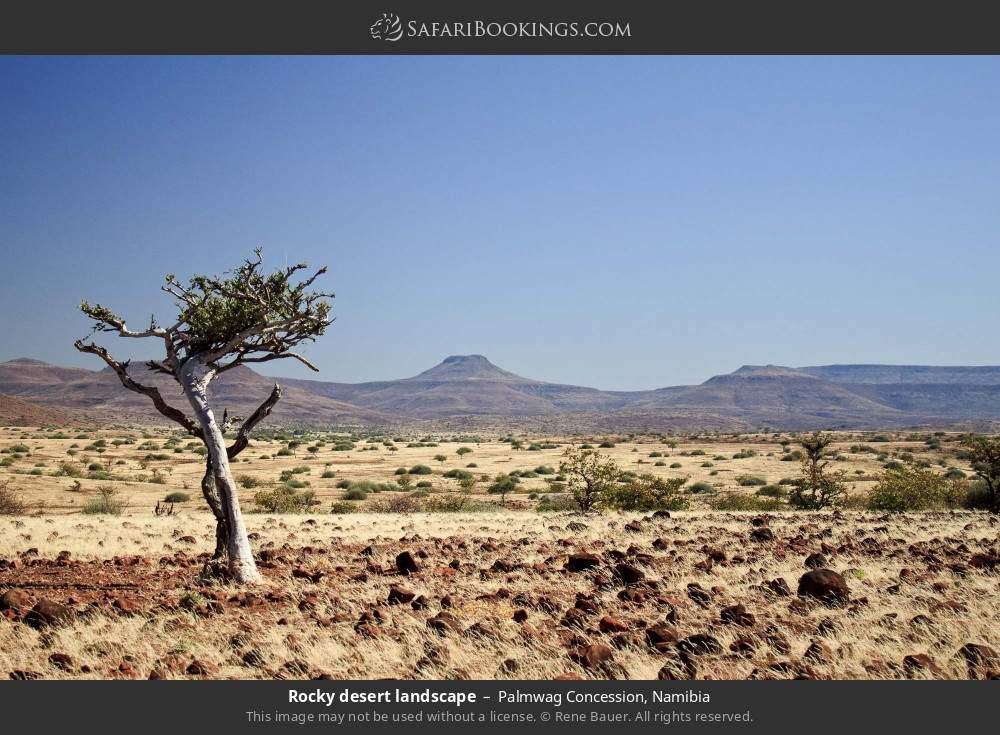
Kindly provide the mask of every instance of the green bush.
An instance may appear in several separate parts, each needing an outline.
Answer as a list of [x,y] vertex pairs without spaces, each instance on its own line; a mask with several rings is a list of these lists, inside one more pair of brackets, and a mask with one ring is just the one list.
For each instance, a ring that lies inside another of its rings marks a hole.
[[354,500],[358,501],[365,500],[369,494],[359,487],[348,489],[343,496],[343,500]]
[[414,475],[427,475],[432,474],[432,470],[429,466],[423,465],[415,465],[409,469],[409,474]]
[[870,490],[867,499],[867,506],[869,510],[898,512],[959,507],[963,499],[963,489],[958,482],[950,481],[928,469],[905,465],[885,471],[877,485]]
[[88,515],[95,514],[120,515],[125,511],[128,505],[128,501],[120,496],[118,491],[112,487],[108,486],[99,486],[97,489],[99,495],[86,501],[81,508],[81,512]]
[[546,512],[573,511],[578,509],[578,505],[572,496],[563,494],[545,494],[538,502],[535,509],[538,512]]
[[729,493],[713,499],[709,503],[711,509],[719,511],[754,511],[763,512],[780,510],[783,506],[779,501],[769,498],[764,498],[742,493]]
[[300,513],[307,512],[319,502],[315,500],[315,493],[311,489],[300,492],[294,488],[283,484],[271,490],[258,491],[254,496],[254,502],[259,512],[280,513]]
[[686,482],[686,478],[667,479],[650,476],[645,476],[610,488],[605,494],[603,504],[608,507],[629,511],[670,510],[683,510],[688,508],[688,500],[680,492],[681,486]]
[[716,492],[715,487],[709,483],[704,481],[700,481],[694,483],[688,487],[688,492],[694,494],[710,494]]
[[166,495],[163,502],[173,503],[188,502],[192,498],[189,494],[177,491],[179,492],[172,492]]
[[340,514],[353,513],[357,511],[357,509],[355,505],[349,502],[337,501],[332,504],[330,513],[335,514]]
[[740,486],[745,487],[765,486],[767,483],[765,479],[756,476],[742,475],[737,478],[737,482]]

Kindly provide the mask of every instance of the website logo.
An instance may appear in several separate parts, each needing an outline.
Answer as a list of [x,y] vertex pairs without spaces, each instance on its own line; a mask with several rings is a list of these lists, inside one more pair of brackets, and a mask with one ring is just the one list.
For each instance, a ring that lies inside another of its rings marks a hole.
[[392,13],[383,13],[381,18],[377,22],[370,26],[371,37],[376,40],[380,40],[392,42],[399,40],[403,34],[403,28],[399,16]]

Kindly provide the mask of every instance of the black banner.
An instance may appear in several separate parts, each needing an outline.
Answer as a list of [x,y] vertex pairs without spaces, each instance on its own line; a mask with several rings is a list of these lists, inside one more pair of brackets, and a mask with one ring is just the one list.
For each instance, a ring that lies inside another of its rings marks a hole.
[[350,3],[327,0],[176,2],[135,2],[131,0],[93,0],[89,2],[39,0],[7,6],[0,27],[0,51],[7,53],[454,54],[747,54],[884,53],[901,54],[1000,53],[1000,5],[984,1],[920,2],[898,0],[826,2],[811,0],[714,0],[586,2],[526,2],[519,0],[491,4],[444,0]]
[[266,733],[322,729],[372,733],[405,732],[469,733],[472,728],[492,727],[499,731],[564,733],[613,728],[635,734],[680,729],[688,732],[807,733],[842,732],[848,728],[864,732],[940,732],[978,726],[990,719],[994,686],[988,682],[525,682],[304,681],[288,682],[34,682],[6,683],[0,687],[0,706],[6,731],[58,732],[85,723],[103,733],[256,732]]

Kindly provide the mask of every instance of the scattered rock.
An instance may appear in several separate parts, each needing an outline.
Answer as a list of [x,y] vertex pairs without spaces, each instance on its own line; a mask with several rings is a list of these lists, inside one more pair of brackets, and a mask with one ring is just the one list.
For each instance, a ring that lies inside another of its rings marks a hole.
[[419,570],[419,566],[413,556],[409,551],[403,551],[397,555],[395,561],[396,567],[400,574],[406,576],[415,573]]
[[800,578],[797,591],[799,595],[816,598],[828,604],[833,604],[845,602],[849,599],[850,591],[845,579],[838,573],[828,569],[817,569],[806,573]]
[[580,552],[569,555],[565,565],[566,569],[571,572],[579,572],[597,566],[600,562],[600,558],[593,554]]

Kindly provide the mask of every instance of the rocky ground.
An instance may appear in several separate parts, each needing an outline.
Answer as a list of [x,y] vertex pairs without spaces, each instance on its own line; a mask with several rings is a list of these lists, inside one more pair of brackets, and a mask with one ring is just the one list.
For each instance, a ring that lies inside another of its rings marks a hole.
[[0,520],[0,670],[10,678],[632,678],[964,679],[1000,677],[998,518],[974,513],[927,513],[892,516],[851,512],[766,514],[689,513],[664,514],[446,514],[251,517],[252,536],[266,581],[252,590],[202,584],[197,580],[213,538],[210,518],[205,514],[160,518],[25,517]]

